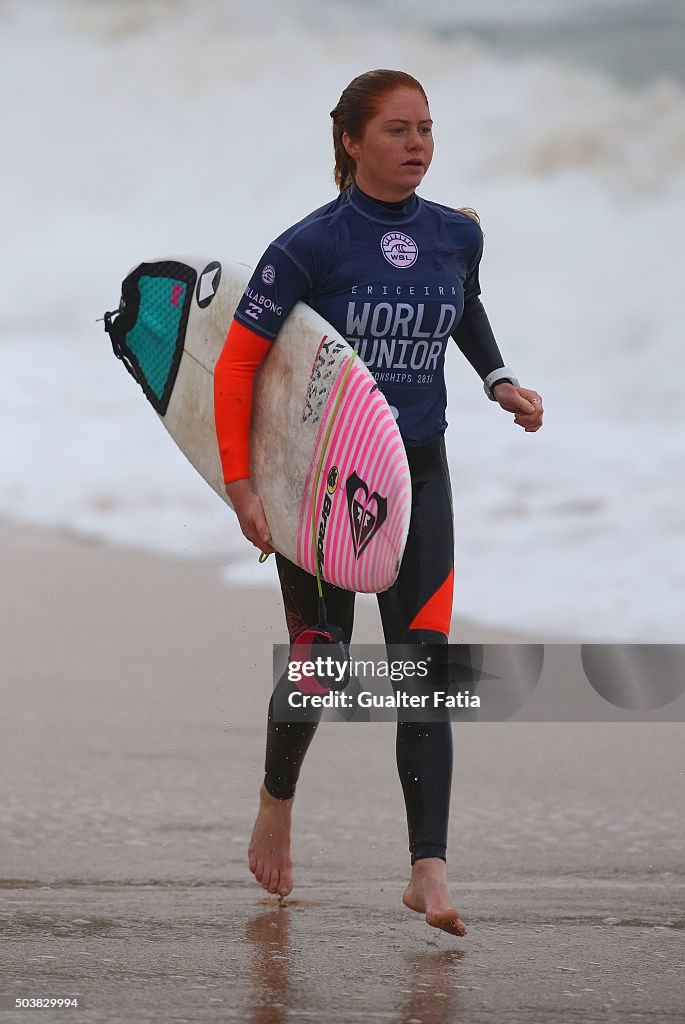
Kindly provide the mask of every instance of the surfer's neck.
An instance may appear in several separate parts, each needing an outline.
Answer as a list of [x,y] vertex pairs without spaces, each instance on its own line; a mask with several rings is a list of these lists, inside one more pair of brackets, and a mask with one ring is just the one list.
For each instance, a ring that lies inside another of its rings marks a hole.
[[413,201],[415,193],[413,192],[408,196],[397,202],[382,200],[370,195],[364,191],[355,183],[354,189],[367,199],[387,209],[395,211],[402,211],[407,205]]

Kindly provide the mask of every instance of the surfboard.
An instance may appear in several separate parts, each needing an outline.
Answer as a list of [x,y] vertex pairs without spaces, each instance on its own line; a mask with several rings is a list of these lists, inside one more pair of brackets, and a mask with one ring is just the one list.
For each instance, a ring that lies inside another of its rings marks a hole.
[[[296,304],[256,375],[250,444],[251,478],[263,504],[275,549],[313,575],[318,561],[322,578],[348,591],[375,593],[389,588],[397,576],[410,522],[411,484],[404,446],[391,409],[362,360],[330,324],[304,303]],[[150,260],[133,268],[122,283],[119,310],[105,314],[105,325],[115,352],[135,378],[176,444],[218,495],[230,505],[224,486],[214,418],[213,372],[236,307],[252,274],[249,266],[213,259],[182,256]]]

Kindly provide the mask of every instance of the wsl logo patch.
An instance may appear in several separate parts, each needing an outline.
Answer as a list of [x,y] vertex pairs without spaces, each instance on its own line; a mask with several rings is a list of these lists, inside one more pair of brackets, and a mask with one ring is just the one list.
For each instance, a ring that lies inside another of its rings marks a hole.
[[413,266],[418,257],[418,246],[410,236],[398,231],[392,231],[385,234],[381,240],[381,248],[384,256],[389,263],[395,267],[405,269]]
[[261,278],[264,284],[268,286],[272,285],[275,281],[276,273],[275,268],[270,264],[266,264],[262,270],[261,274]]
[[382,497],[376,492],[369,493],[367,485],[356,473],[352,473],[346,482],[346,491],[350,525],[352,534],[355,555],[357,560],[369,544],[387,517],[387,498]]

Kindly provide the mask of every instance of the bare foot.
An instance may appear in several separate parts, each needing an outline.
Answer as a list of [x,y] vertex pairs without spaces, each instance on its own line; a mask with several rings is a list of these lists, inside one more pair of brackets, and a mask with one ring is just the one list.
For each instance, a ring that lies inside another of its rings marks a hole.
[[449,896],[446,878],[446,864],[441,858],[424,858],[416,861],[412,868],[412,876],[403,896],[404,905],[417,912],[424,913],[428,924],[460,937],[466,935],[467,930]]
[[273,797],[262,783],[260,790],[260,803],[248,850],[249,868],[263,888],[271,893],[286,896],[292,889],[292,862],[290,856],[291,817],[294,798],[283,800]]

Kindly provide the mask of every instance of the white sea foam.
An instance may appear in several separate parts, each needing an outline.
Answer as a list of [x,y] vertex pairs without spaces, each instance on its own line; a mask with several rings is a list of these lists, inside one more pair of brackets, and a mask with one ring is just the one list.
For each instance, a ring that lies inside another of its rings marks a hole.
[[[628,92],[601,75],[543,60],[508,61],[466,39],[442,41],[401,28],[359,32],[338,6],[323,30],[315,18],[287,19],[283,6],[270,1],[257,20],[241,22],[236,4],[132,4],[6,4],[0,15],[0,108],[3,126],[0,276],[0,512],[22,520],[66,527],[114,542],[190,557],[225,550],[234,580],[273,578],[273,571],[258,569],[230,514],[179,454],[133,382],[113,358],[96,317],[117,305],[121,279],[132,264],[160,253],[185,251],[254,261],[272,236],[332,195],[328,113],[348,79],[370,66],[406,67],[426,84],[436,124],[437,154],[422,194],[440,201],[477,207],[484,223],[483,297],[507,362],[546,398],[547,422],[539,435],[526,435],[484,397],[477,377],[455,349],[449,356],[449,448],[455,501],[457,544],[456,612],[491,623],[593,637],[678,642],[685,570],[685,529],[675,490],[682,471],[684,439],[679,288],[685,172],[685,94],[666,80]],[[521,17],[533,16],[535,4],[521,2]]]

